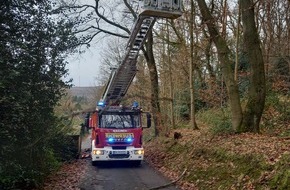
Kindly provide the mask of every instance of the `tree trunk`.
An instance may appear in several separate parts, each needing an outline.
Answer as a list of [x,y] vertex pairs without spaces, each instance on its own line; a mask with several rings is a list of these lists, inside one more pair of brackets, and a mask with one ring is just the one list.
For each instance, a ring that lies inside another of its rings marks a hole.
[[236,81],[238,81],[238,68],[239,56],[239,52],[240,36],[240,13],[241,11],[240,4],[238,4],[238,19],[237,24],[236,39],[236,46],[235,61],[235,72],[234,76]]
[[225,39],[223,39],[218,31],[213,18],[209,11],[209,10],[205,2],[205,0],[197,0],[203,19],[204,22],[206,23],[211,37],[216,46],[218,52],[218,56],[220,61],[222,65],[222,71],[225,81],[229,98],[230,108],[231,106],[232,121],[232,125],[234,129],[235,130],[239,129],[242,122],[242,118],[243,118],[242,112],[239,95],[238,88],[236,81],[234,79],[233,71],[231,67],[232,63],[230,59],[230,51],[228,47]]
[[191,10],[189,26],[190,32],[190,72],[189,76],[190,90],[190,95],[191,99],[190,104],[191,105],[190,116],[191,120],[190,121],[191,128],[195,130],[198,129],[197,122],[196,124],[195,109],[195,98],[194,94],[195,92],[194,83],[195,79],[194,74],[195,67],[194,58],[194,45],[193,47],[194,41],[193,31],[194,13],[194,9],[193,0],[191,0]]
[[238,132],[259,132],[259,126],[265,103],[265,94],[266,90],[265,83],[265,78],[264,63],[262,53],[260,46],[260,41],[255,22],[254,7],[253,0],[240,0],[240,2],[242,13],[242,17],[244,37],[244,42],[245,50],[247,53],[251,67],[251,72],[249,92],[247,104],[244,111],[244,116],[242,126],[238,128]]
[[[169,86],[170,92],[170,100],[171,98],[170,105],[170,114],[171,124],[173,129],[175,128],[175,124],[174,111],[174,92],[173,85],[172,68],[171,55],[169,43],[167,45],[167,52],[169,73],[170,88]],[[167,18],[166,23],[166,31],[167,39],[168,43],[170,41],[169,24],[170,24]]]
[[153,120],[155,124],[155,136],[159,136],[160,129],[159,131],[159,129],[161,116],[160,118],[160,111],[159,94],[158,75],[155,61],[153,51],[153,37],[152,30],[148,35],[147,42],[145,43],[146,49],[147,50],[143,50],[144,55],[149,69],[149,73],[151,85],[151,103],[153,116]]

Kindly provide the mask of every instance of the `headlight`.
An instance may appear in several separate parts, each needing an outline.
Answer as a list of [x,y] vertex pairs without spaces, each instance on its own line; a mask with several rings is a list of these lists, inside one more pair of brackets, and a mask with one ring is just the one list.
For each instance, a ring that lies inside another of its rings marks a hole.
[[103,155],[104,154],[104,150],[93,150],[93,154],[96,155]]
[[134,153],[136,155],[143,155],[144,154],[144,150],[135,150]]

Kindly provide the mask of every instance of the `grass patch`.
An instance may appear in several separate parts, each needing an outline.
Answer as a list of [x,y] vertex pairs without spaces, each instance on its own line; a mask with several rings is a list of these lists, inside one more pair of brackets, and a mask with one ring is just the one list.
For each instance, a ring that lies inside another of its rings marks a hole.
[[269,185],[271,188],[272,189],[282,190],[286,189],[290,189],[290,156],[288,153],[287,155],[283,155],[283,156],[281,159],[275,166],[274,174],[269,183]]
[[173,143],[171,142],[172,143],[167,143],[167,152],[174,154],[180,154],[186,152],[188,152],[188,147],[185,145],[180,144],[175,141]]

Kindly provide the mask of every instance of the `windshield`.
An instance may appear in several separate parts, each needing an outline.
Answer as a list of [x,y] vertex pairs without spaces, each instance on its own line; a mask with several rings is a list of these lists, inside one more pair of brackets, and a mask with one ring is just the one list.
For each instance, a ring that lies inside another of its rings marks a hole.
[[120,115],[114,114],[111,114],[107,115],[102,115],[101,118],[101,128],[136,128],[140,127],[140,120],[138,115],[134,115],[124,114]]

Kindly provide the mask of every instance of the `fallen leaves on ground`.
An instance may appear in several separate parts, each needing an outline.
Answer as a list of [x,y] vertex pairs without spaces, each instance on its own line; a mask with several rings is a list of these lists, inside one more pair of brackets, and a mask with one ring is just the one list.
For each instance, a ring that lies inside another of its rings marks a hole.
[[81,190],[78,186],[80,181],[84,175],[87,169],[87,165],[85,161],[80,159],[70,162],[68,162],[62,165],[60,169],[56,173],[52,173],[46,180],[43,187],[43,190],[65,190],[63,189],[70,190]]
[[[178,176],[184,169],[179,167],[192,167],[188,168],[188,172],[194,172],[194,168],[199,167],[204,168],[205,170],[213,164],[219,164],[214,162],[210,159],[199,159],[197,155],[200,147],[206,147],[206,149],[212,150],[216,148],[222,149],[233,155],[258,155],[265,159],[268,164],[272,165],[276,163],[281,159],[282,155],[290,153],[290,138],[281,138],[267,135],[247,133],[242,134],[214,136],[209,133],[208,127],[201,125],[200,130],[184,129],[179,129],[172,131],[168,138],[162,136],[161,140],[153,140],[145,144],[146,155],[146,159],[148,163],[171,179],[172,180],[176,179]],[[181,156],[170,152],[170,147],[176,146],[176,144],[182,145],[182,147],[186,147],[187,154],[197,157],[190,161],[191,166],[183,163],[187,161]],[[182,189],[198,189],[195,183],[181,179],[178,183]],[[244,186],[242,189],[254,189],[253,182],[249,177],[243,175],[240,180],[242,181]],[[173,135],[175,132],[182,133],[182,138],[175,140]],[[271,174],[267,173],[263,173],[260,180],[264,180]],[[211,185],[217,180],[213,178],[211,181],[207,181],[210,190]],[[227,163],[228,167],[236,168],[236,166],[232,163]],[[233,190],[240,184],[233,184]],[[171,167],[168,167],[168,163],[170,163]],[[223,165],[219,166],[223,168]]]

